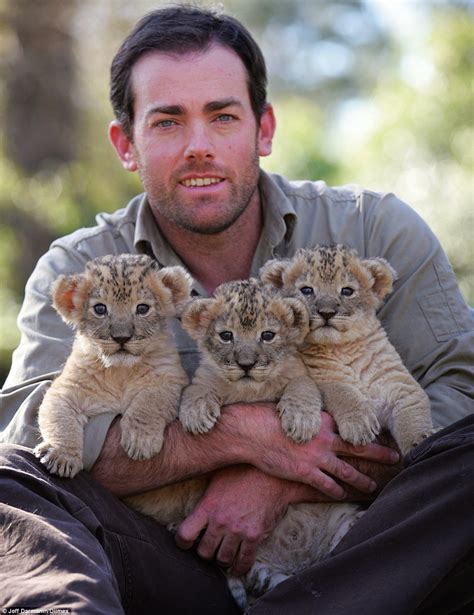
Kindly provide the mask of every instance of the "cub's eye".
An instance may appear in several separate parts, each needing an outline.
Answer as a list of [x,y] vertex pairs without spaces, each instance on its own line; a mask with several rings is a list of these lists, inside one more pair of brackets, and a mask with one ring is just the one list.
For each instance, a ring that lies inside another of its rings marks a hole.
[[271,331],[263,331],[261,335],[261,340],[264,342],[269,342],[273,340],[275,336],[275,333]]
[[348,297],[352,295],[353,295],[354,291],[355,290],[349,287],[345,287],[341,289],[340,293],[342,296],[346,296]]
[[150,309],[150,306],[146,304],[138,304],[136,308],[136,313],[140,315],[144,315],[148,313]]
[[93,309],[96,315],[101,316],[105,316],[107,313],[107,308],[105,304],[100,303],[93,305]]
[[219,333],[219,335],[222,341],[226,342],[230,342],[233,341],[233,333],[230,331],[223,331]]
[[313,288],[308,286],[303,286],[305,287],[300,288],[300,292],[304,295],[308,295],[307,296],[314,294],[314,292]]

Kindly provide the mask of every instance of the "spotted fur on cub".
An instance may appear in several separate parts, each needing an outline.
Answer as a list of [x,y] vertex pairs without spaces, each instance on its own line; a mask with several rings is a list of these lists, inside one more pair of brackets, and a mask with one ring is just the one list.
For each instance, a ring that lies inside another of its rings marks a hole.
[[65,322],[76,330],[73,348],[62,372],[47,392],[39,409],[38,422],[43,441],[35,448],[35,453],[51,472],[70,478],[83,468],[83,430],[88,418],[109,412],[121,414],[121,445],[132,459],[150,458],[161,449],[165,426],[177,416],[181,390],[188,382],[169,332],[169,320],[177,314],[190,297],[190,277],[181,266],[161,269],[149,256],[125,255],[100,257],[88,262],[83,273],[58,277],[52,288],[53,305]]
[[308,441],[319,431],[321,399],[317,388],[308,376],[297,349],[309,331],[307,310],[301,301],[291,298],[283,298],[254,279],[221,284],[211,299],[198,299],[187,306],[182,315],[182,325],[197,342],[202,354],[201,362],[191,383],[183,393],[179,417],[185,428],[193,433],[204,433],[210,430],[218,419],[222,405],[235,402],[276,401],[283,428],[288,436],[299,442]]
[[325,409],[333,415],[342,438],[355,445],[367,444],[375,438],[382,428],[390,430],[402,452],[406,453],[433,431],[428,397],[404,366],[400,357],[388,338],[376,316],[376,310],[391,291],[396,274],[388,262],[381,258],[360,258],[356,251],[341,245],[329,247],[320,246],[313,249],[300,249],[292,259],[270,261],[263,267],[261,274],[262,280],[287,294],[304,300],[310,312],[310,331],[302,348],[302,357],[311,376],[317,384],[323,395]]

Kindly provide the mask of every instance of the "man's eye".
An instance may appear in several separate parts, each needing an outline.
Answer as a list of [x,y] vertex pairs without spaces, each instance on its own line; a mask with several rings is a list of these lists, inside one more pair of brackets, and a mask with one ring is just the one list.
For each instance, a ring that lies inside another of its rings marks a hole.
[[165,119],[166,120],[161,120],[154,122],[152,126],[161,128],[166,129],[170,128],[176,124],[177,123],[173,120]]
[[103,316],[107,314],[107,308],[105,304],[100,303],[93,305],[93,309],[96,315],[101,316]]
[[233,339],[233,333],[230,331],[223,331],[219,333],[219,335],[222,341],[227,342],[231,342]]
[[138,304],[136,308],[136,313],[140,315],[144,315],[148,313],[150,309],[150,306],[146,304]]
[[305,287],[300,288],[300,292],[304,295],[310,295],[314,294],[314,292],[313,288],[308,286],[303,286]]
[[229,114],[222,114],[217,117],[218,122],[219,121],[224,123],[229,122],[237,118]]

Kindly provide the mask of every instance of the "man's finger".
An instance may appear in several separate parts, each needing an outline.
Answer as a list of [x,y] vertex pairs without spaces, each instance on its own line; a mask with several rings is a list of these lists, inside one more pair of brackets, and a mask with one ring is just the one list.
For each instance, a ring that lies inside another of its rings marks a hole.
[[241,542],[240,547],[232,567],[232,573],[236,575],[241,575],[246,573],[249,571],[255,560],[257,550],[259,543],[258,541],[245,541],[247,540]]
[[363,458],[369,461],[373,461],[385,464],[395,464],[400,460],[400,456],[396,449],[374,443],[363,446],[355,446],[346,442],[339,437],[336,437],[334,450],[338,455],[358,457]]
[[219,565],[226,568],[230,567],[233,563],[236,556],[238,552],[241,539],[239,536],[230,534],[223,537],[216,556],[217,561]]
[[206,512],[198,507],[197,507],[180,525],[175,536],[175,540],[178,546],[182,549],[188,549],[192,547],[202,531],[207,527],[208,521],[208,516]]
[[360,472],[350,464],[334,456],[332,466],[324,469],[332,475],[361,492],[366,493],[373,493],[378,486],[372,478]]
[[208,527],[205,531],[202,537],[199,542],[197,549],[198,555],[204,559],[209,560],[213,559],[217,553],[221,543],[223,536],[222,532],[217,530],[213,528]]

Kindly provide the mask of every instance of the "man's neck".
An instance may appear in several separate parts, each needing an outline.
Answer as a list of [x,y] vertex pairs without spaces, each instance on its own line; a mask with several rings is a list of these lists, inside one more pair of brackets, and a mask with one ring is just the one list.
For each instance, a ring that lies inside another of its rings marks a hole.
[[222,283],[233,280],[249,278],[252,262],[260,236],[263,224],[263,217],[258,190],[254,196],[246,209],[232,226],[222,232],[210,235],[193,232],[178,227],[155,211],[154,214],[161,231],[173,249],[183,262],[194,279],[210,294]]

